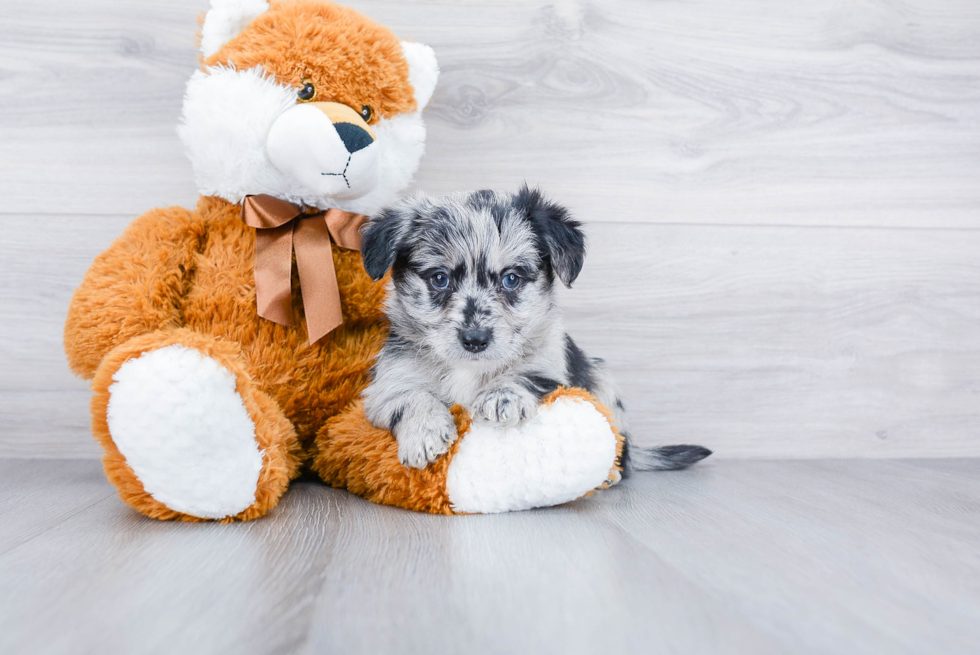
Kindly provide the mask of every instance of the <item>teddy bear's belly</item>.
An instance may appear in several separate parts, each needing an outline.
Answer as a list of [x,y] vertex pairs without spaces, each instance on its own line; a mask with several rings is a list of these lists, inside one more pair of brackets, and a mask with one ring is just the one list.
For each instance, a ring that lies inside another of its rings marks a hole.
[[235,235],[234,239],[211,239],[195,263],[191,287],[186,293],[182,316],[183,326],[206,334],[237,342],[253,379],[277,402],[294,425],[304,446],[308,445],[324,422],[347,406],[368,383],[369,370],[387,335],[387,327],[381,316],[382,291],[360,268],[359,253],[343,252],[334,257],[342,299],[355,298],[360,302],[353,309],[350,302],[343,302],[345,323],[315,344],[309,344],[294,271],[294,326],[282,326],[257,315],[251,255],[226,246],[240,241],[244,235]]

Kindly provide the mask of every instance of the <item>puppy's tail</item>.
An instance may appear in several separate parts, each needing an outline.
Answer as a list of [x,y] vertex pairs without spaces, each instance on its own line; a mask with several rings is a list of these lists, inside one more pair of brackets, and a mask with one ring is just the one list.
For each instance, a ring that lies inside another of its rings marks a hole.
[[674,470],[686,468],[711,455],[712,451],[701,446],[693,445],[674,445],[659,447],[639,447],[633,446],[628,439],[623,450],[622,461],[624,473],[624,477],[635,471]]

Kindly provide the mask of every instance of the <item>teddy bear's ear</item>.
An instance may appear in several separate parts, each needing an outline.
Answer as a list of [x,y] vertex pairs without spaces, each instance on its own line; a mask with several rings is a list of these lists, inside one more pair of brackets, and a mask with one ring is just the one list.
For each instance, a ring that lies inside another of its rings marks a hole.
[[218,51],[222,45],[239,34],[251,21],[269,9],[269,3],[265,0],[211,0],[211,8],[206,14],[202,27],[201,50],[204,57],[208,57]]
[[409,65],[409,80],[413,88],[417,106],[417,111],[422,111],[429,101],[434,91],[439,75],[439,68],[434,52],[430,46],[415,42],[401,41],[404,55]]

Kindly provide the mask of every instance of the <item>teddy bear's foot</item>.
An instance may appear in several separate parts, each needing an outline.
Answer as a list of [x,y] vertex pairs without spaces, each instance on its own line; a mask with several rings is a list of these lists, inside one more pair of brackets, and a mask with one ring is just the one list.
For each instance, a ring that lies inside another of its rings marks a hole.
[[159,518],[208,519],[249,519],[262,515],[277,503],[297,467],[295,431],[271,399],[253,386],[234,345],[188,331],[179,330],[145,335],[112,351],[95,379],[96,396],[93,402],[94,430],[106,448],[106,471],[125,501],[147,515]]
[[116,381],[109,387],[108,426],[115,444],[148,493],[156,500],[173,510],[204,518],[218,519],[236,515],[254,503],[263,454],[255,439],[255,426],[235,388],[235,376],[213,359],[183,345],[171,345],[144,354],[123,364],[112,378]]
[[374,502],[437,514],[505,512],[560,504],[582,497],[620,481],[623,438],[616,429],[610,411],[584,390],[561,388],[545,398],[534,416],[516,427],[503,427],[474,423],[460,406],[451,407],[459,437],[446,454],[422,469],[406,467],[399,462],[397,441],[392,434],[369,423],[364,413],[361,399],[339,414],[330,418],[317,435],[312,468],[326,483],[347,489]]
[[562,389],[545,402],[534,417],[515,427],[504,427],[475,423],[462,440],[447,470],[446,489],[453,511],[459,513],[493,513],[557,505],[577,499],[596,489],[618,482],[621,476],[616,464],[622,438],[611,428],[610,417],[601,411],[590,396],[578,390]]

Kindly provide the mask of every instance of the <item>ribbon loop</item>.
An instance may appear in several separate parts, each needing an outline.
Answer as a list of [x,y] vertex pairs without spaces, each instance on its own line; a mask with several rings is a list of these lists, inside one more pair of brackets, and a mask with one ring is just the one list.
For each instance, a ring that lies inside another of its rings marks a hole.
[[361,247],[361,239],[360,228],[367,218],[363,215],[355,214],[336,209],[328,209],[325,215],[325,223],[333,240],[338,246],[348,249],[359,251]]
[[295,252],[309,342],[314,343],[343,323],[340,295],[333,261],[331,240],[341,248],[360,250],[360,227],[366,220],[366,216],[335,209],[309,214],[293,204],[265,194],[246,196],[242,205],[242,220],[256,231],[254,272],[258,315],[281,325],[293,325],[291,283],[292,259]]

